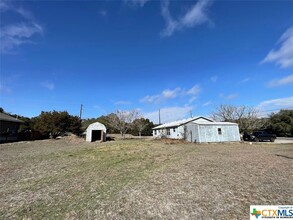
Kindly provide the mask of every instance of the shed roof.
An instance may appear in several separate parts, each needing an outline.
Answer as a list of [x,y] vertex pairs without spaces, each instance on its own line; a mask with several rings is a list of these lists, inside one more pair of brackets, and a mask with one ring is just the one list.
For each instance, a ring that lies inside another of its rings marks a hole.
[[206,121],[208,122],[190,122],[192,123],[200,125],[239,125],[237,123],[227,122],[218,122],[212,121],[214,122],[210,122]]
[[4,113],[0,113],[0,121],[6,121],[20,123],[25,123],[23,121],[13,117]]
[[186,119],[176,121],[167,123],[154,127],[153,129],[158,129],[172,127],[178,127],[184,124],[200,119],[200,118],[205,119],[210,122],[212,122],[214,121],[210,119],[205,117],[199,116],[195,116],[197,117],[194,117]]
[[99,122],[95,122],[91,124],[90,124],[87,129],[88,130],[104,130],[106,133],[106,129],[105,125]]

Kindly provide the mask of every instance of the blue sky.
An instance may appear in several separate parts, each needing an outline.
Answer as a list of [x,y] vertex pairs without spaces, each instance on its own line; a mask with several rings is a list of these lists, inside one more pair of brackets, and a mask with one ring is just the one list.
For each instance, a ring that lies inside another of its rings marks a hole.
[[219,104],[245,105],[258,108],[263,115],[282,108],[293,109],[293,1],[212,1],[208,0],[192,1],[167,1],[129,0],[122,1],[0,1],[1,21],[0,105],[8,112],[32,117],[39,115],[41,111],[65,110],[74,115],[78,115],[81,103],[84,107],[83,118],[96,117],[118,110],[138,109],[145,116],[157,123],[159,108],[163,122],[185,118],[191,114],[208,116]]

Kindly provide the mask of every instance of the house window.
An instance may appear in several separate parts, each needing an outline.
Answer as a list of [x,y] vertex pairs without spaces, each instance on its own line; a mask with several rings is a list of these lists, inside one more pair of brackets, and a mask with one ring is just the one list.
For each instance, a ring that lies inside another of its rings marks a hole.
[[173,128],[173,132],[177,131],[176,130],[176,128]]
[[167,135],[170,135],[170,129],[168,127],[167,131]]
[[157,135],[157,130],[154,130],[154,135]]
[[222,131],[221,128],[218,128],[218,135],[222,135]]

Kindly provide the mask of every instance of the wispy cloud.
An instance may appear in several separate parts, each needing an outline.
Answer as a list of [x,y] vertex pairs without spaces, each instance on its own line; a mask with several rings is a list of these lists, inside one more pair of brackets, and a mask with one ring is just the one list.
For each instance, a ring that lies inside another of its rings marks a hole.
[[237,94],[230,94],[225,97],[225,98],[229,100],[230,100],[238,98],[239,95]]
[[211,81],[215,83],[216,81],[217,83],[218,77],[219,76],[212,76],[210,79]]
[[226,95],[222,93],[221,94],[220,92],[219,97],[227,100],[230,100],[238,98],[239,95],[235,93]]
[[262,116],[266,116],[268,114],[272,112],[278,111],[281,109],[293,109],[293,96],[289,97],[276,99],[268,100],[262,102],[258,105],[256,107],[262,114]]
[[2,53],[7,53],[12,52],[19,46],[25,44],[29,44],[33,43],[31,39],[32,36],[36,34],[40,34],[43,32],[42,27],[36,24],[29,24],[21,23],[19,24],[15,24],[6,26],[2,28],[1,27],[1,31],[0,38],[1,44],[0,48]]
[[120,100],[120,101],[115,102],[114,105],[129,105],[132,103],[129,101]]
[[1,53],[13,53],[18,46],[25,44],[29,44],[33,43],[32,38],[33,36],[42,34],[44,30],[43,31],[43,27],[36,22],[35,21],[32,14],[28,11],[22,8],[13,6],[4,1],[0,3],[0,9],[1,13],[10,12],[19,14],[22,18],[20,22],[16,23],[12,23],[1,26],[0,33],[0,47]]
[[210,101],[206,102],[201,106],[207,106],[212,104],[212,102]]
[[[169,107],[160,109],[161,123],[165,123],[168,122],[178,120],[185,118],[190,117],[190,113],[194,108],[190,106],[186,106],[182,107]],[[158,110],[156,111],[143,113],[144,117],[149,119],[152,121],[157,124],[159,123],[159,112]]]
[[177,97],[179,93],[181,90],[182,89],[178,87],[173,90],[167,89],[161,92],[163,93],[156,95],[151,95],[153,96],[148,95],[141,99],[140,101],[144,103],[159,103],[163,101]]
[[43,81],[45,82],[41,82],[41,86],[49,90],[51,90],[51,91],[55,89],[55,84],[53,82],[49,81]]
[[13,12],[20,15],[21,16],[27,19],[33,20],[33,16],[31,12],[27,10],[22,7],[18,7],[11,4],[11,2],[3,0],[1,1],[0,2],[0,12],[12,11]]
[[285,32],[281,37],[278,42],[278,44],[279,48],[271,50],[267,56],[265,57],[261,63],[272,62],[274,62],[282,68],[292,67],[293,65],[293,26],[288,29]]
[[0,81],[0,92],[3,93],[10,93],[12,91],[10,87],[6,86],[4,83]]
[[125,3],[132,6],[136,7],[137,6],[142,7],[149,1],[151,0],[124,0]]
[[0,11],[3,11],[1,12],[8,10],[9,7],[7,2],[5,1],[0,1]]
[[103,17],[107,16],[108,13],[107,10],[101,10],[100,9],[99,14]]
[[275,87],[282,86],[286,85],[293,84],[293,74],[291,75],[290,75],[286,77],[279,79],[274,79],[270,81],[267,85],[269,87]]
[[188,101],[189,104],[193,103],[197,98],[197,96],[192,96]]
[[244,79],[239,82],[241,83],[245,83],[251,80],[249,79],[251,78],[244,78]]
[[193,86],[191,89],[188,90],[186,94],[189,95],[194,95],[192,96],[198,95],[201,91],[201,87],[198,85]]
[[169,6],[169,1],[163,1],[162,5],[161,6],[161,13],[166,23],[166,27],[165,28],[161,33],[162,37],[170,36],[176,31],[181,30],[185,28],[189,28],[197,26],[206,23],[210,23],[210,21],[207,15],[207,12],[211,4],[211,0],[200,0],[191,7],[189,9],[183,16],[176,20],[173,19],[170,13]]
[[189,89],[185,89],[178,87],[172,90],[170,89],[163,90],[160,94],[154,95],[148,95],[141,99],[140,101],[144,103],[160,103],[167,100],[177,98],[175,97],[184,96],[191,96],[193,102],[195,100],[197,96],[201,91],[201,89],[199,85],[196,85]]

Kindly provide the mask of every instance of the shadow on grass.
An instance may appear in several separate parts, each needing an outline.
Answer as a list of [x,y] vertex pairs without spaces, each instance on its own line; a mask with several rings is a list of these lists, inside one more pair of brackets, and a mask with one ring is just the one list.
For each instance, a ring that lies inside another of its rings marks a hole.
[[282,155],[276,154],[276,156],[283,157],[289,159],[293,159],[293,157],[290,157]]

